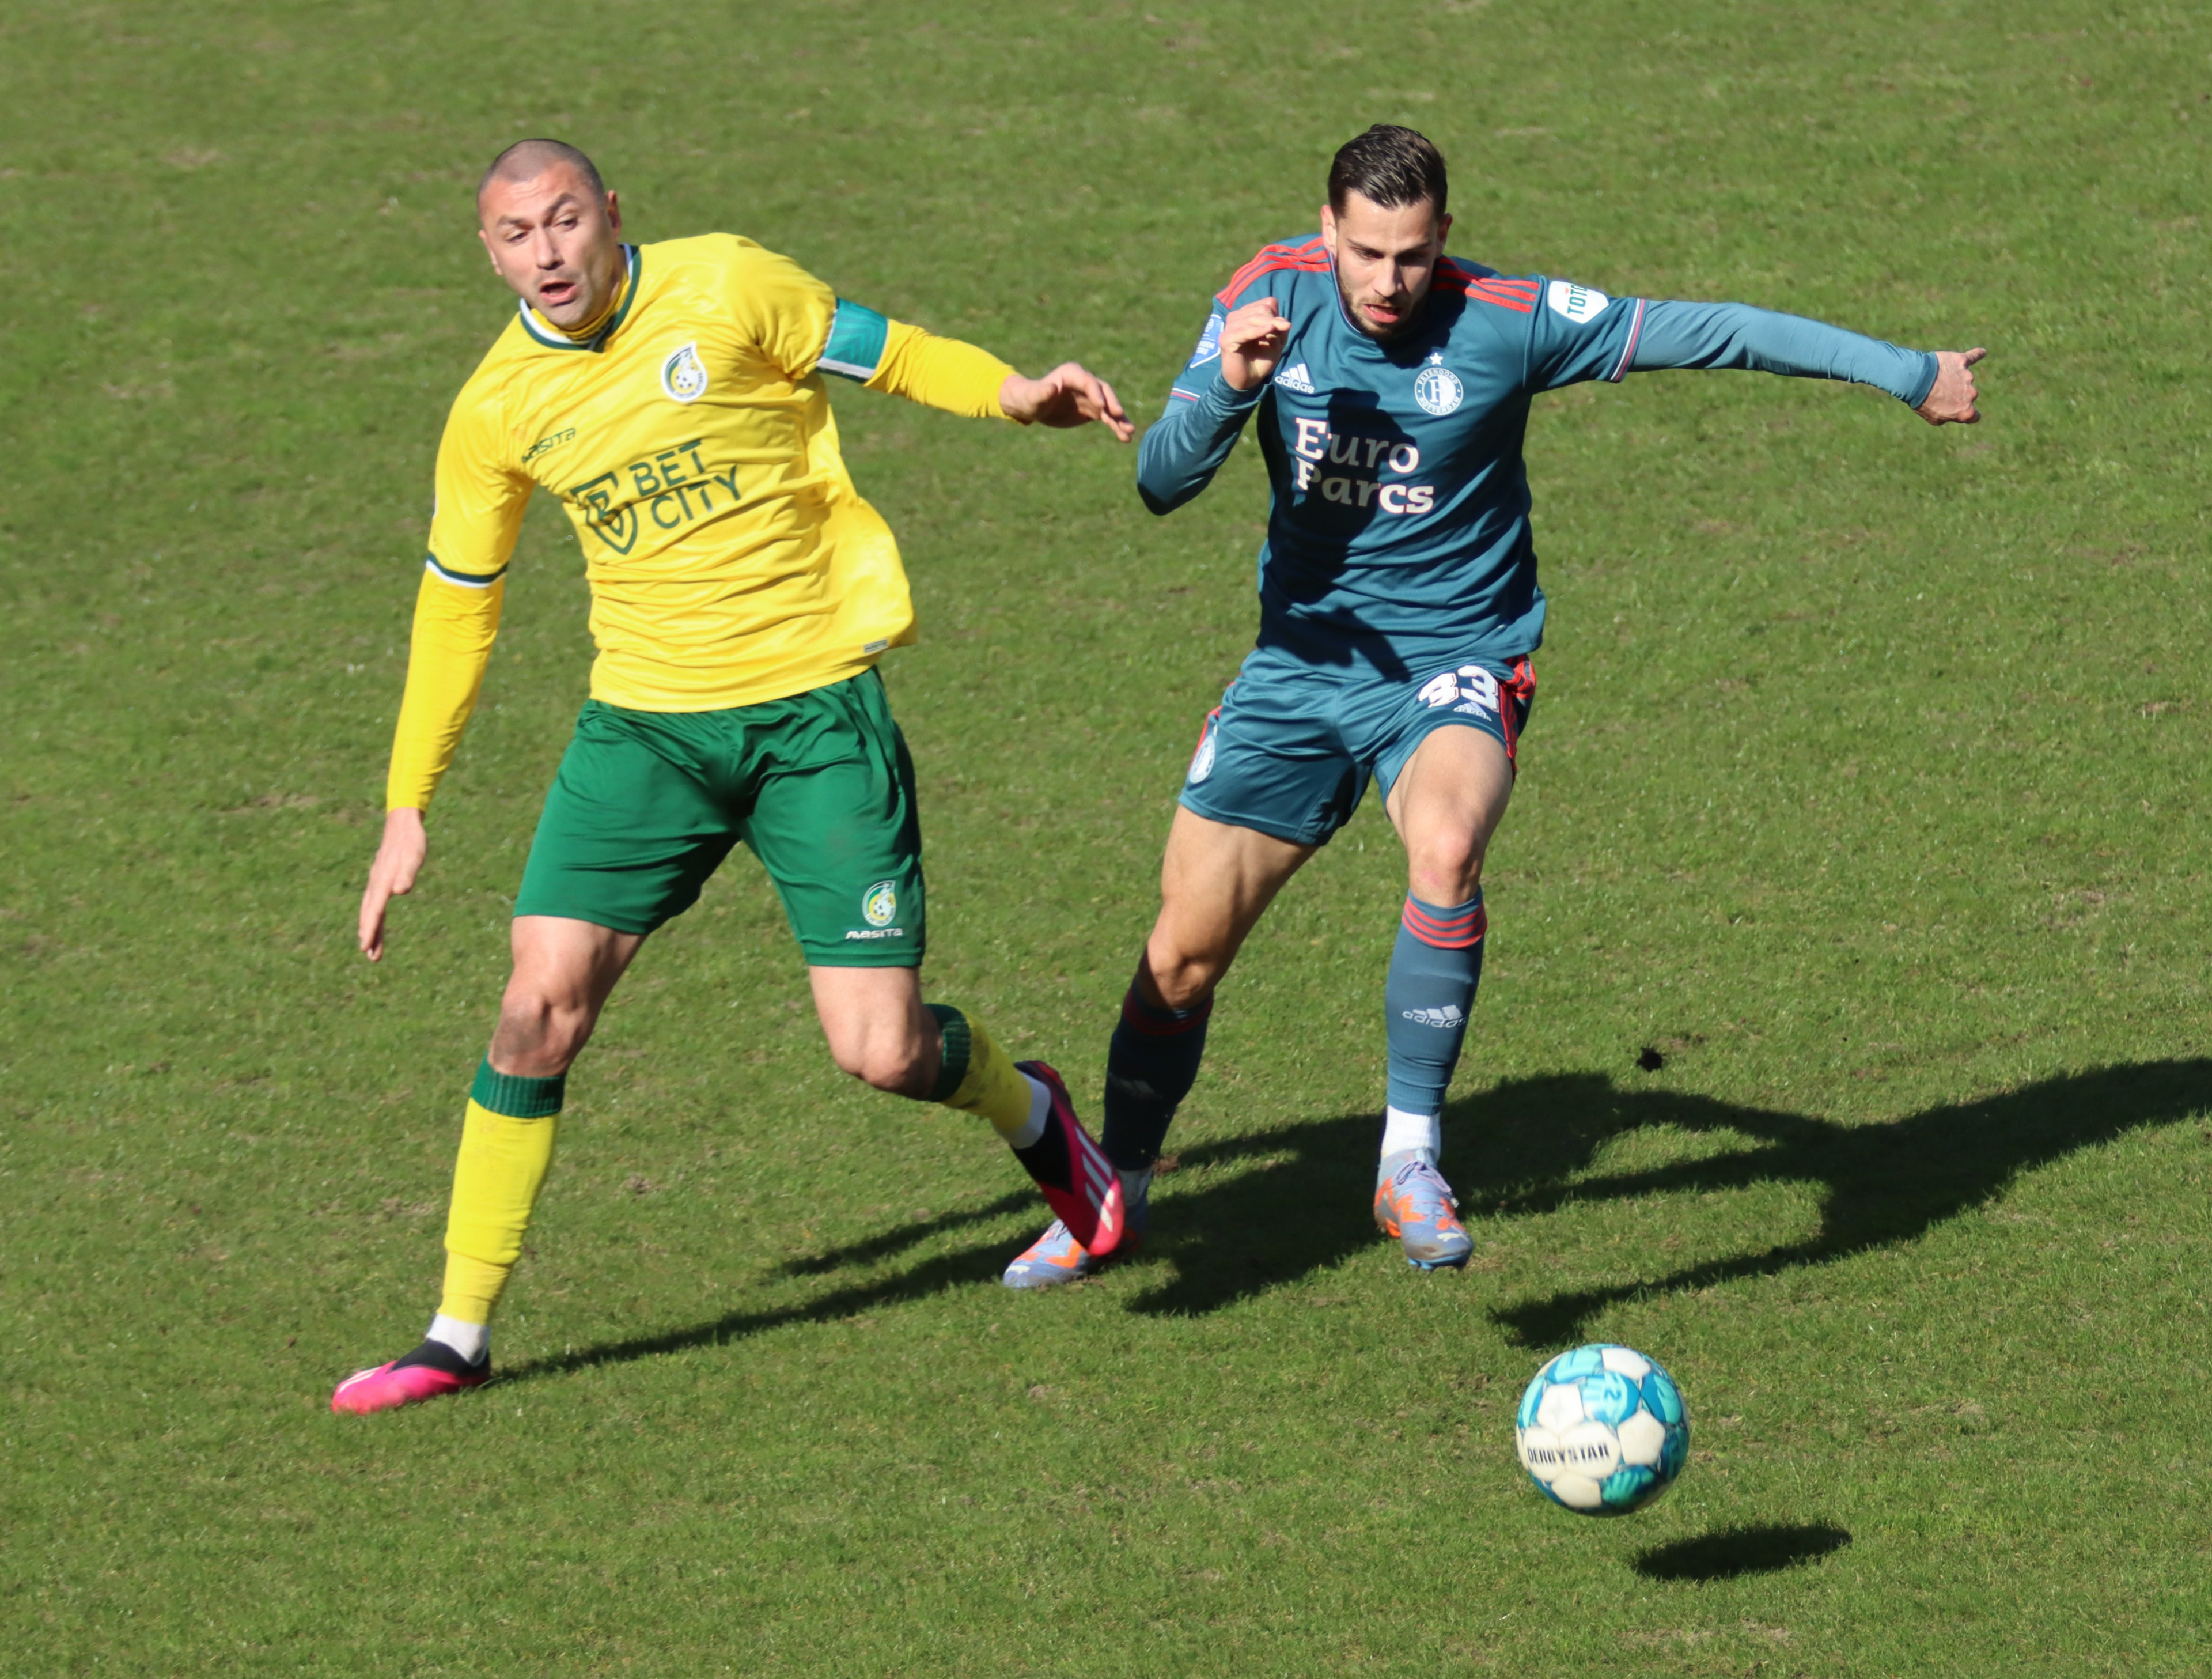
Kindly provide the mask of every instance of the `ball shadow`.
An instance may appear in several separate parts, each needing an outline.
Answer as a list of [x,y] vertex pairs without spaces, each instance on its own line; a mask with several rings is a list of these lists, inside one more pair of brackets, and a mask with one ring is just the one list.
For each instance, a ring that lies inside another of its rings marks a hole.
[[1649,1579],[1707,1583],[1797,1567],[1850,1545],[1851,1534],[1831,1523],[1802,1524],[1765,1524],[1734,1527],[1650,1548],[1637,1555],[1631,1565],[1638,1573]]

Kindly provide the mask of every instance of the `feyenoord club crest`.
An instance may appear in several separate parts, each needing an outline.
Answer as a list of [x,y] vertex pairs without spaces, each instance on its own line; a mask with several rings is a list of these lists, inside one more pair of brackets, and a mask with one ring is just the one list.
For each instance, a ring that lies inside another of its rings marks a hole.
[[1216,756],[1216,726],[1209,723],[1187,773],[1187,782],[1194,785],[1206,781],[1213,770]]
[[1415,376],[1413,392],[1417,405],[1428,415],[1441,417],[1453,413],[1464,400],[1464,386],[1456,374],[1442,365],[1442,351],[1434,352]]
[[708,385],[708,374],[697,352],[696,343],[686,344],[669,356],[661,366],[660,381],[666,395],[680,403],[690,404],[705,394]]

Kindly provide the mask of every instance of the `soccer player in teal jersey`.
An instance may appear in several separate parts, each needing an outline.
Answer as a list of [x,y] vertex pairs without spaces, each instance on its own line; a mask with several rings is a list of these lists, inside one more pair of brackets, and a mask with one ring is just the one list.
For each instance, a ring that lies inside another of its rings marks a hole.
[[[1201,493],[1251,422],[1273,483],[1267,537],[1259,557],[1259,641],[1206,727],[1188,770],[1163,864],[1163,902],[1109,1049],[1103,1147],[1122,1179],[1128,1250],[1144,1227],[1152,1168],[1177,1105],[1195,1080],[1213,994],[1244,940],[1279,889],[1350,817],[1372,780],[1407,849],[1409,882],[1383,998],[1389,1074],[1373,1213],[1417,1268],[1463,1265],[1472,1247],[1439,1167],[1441,1112],[1474,1000],[1487,922],[1480,886],[1484,855],[1509,802],[1543,625],[1522,446],[1530,399],[1541,391],[1655,368],[1743,368],[1870,384],[1938,425],[1978,419],[1972,367],[1985,353],[1911,351],[1816,322],[1740,306],[1613,297],[1562,278],[1510,277],[1443,255],[1449,222],[1444,161],[1427,139],[1403,127],[1376,126],[1335,155],[1318,233],[1266,246],[1218,294],[1199,346],[1139,450],[1139,487],[1148,508],[1163,515]],[[1088,1274],[1099,1262],[1057,1223],[1008,1268],[1010,1287],[1044,1287]]]

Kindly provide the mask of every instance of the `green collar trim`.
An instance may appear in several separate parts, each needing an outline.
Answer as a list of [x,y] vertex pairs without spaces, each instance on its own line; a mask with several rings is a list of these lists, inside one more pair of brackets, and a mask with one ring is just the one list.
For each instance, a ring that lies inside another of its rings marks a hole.
[[525,300],[518,299],[520,316],[525,332],[537,344],[545,348],[599,352],[623,324],[639,294],[642,258],[639,247],[625,244],[623,247],[626,263],[624,292],[621,303],[606,322],[589,338],[580,338],[566,334],[538,316]]

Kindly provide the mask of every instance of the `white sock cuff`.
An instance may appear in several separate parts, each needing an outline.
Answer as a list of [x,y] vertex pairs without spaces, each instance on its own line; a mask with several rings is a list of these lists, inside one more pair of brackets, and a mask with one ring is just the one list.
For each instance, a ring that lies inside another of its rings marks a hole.
[[1025,1126],[1018,1136],[1007,1139],[1012,1147],[1025,1148],[1036,1143],[1043,1135],[1050,1113],[1051,1099],[1049,1089],[1042,1081],[1024,1073],[1023,1076],[1030,1090],[1030,1110]]
[[440,1313],[434,1315],[426,1337],[441,1342],[453,1349],[470,1364],[481,1362],[488,1352],[489,1333],[487,1325],[470,1323]]
[[1424,1153],[1431,1166],[1441,1159],[1441,1115],[1421,1115],[1388,1106],[1380,1153],[1383,1156],[1409,1151]]

